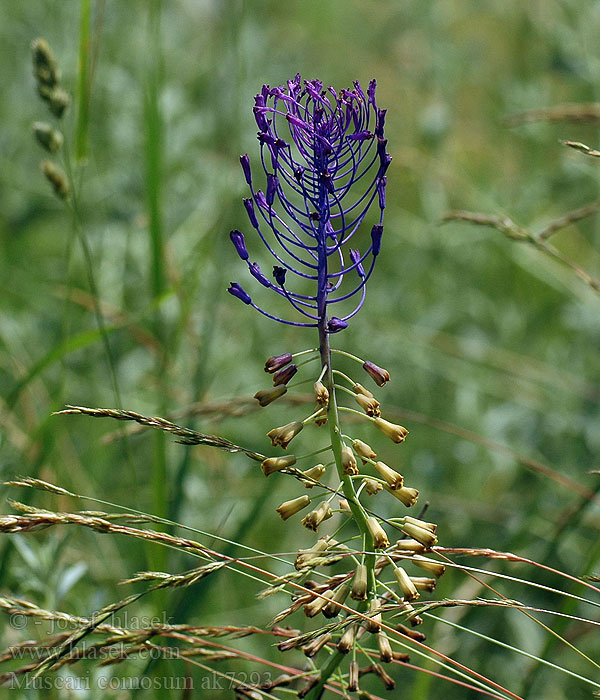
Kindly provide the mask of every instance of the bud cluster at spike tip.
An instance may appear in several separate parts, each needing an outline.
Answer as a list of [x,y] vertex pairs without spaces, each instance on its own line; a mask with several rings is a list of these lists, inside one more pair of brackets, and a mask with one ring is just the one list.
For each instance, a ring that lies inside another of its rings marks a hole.
[[[251,195],[243,200],[252,231],[250,239],[237,229],[230,233],[231,241],[254,281],[287,300],[303,320],[286,320],[257,305],[239,283],[232,283],[228,291],[269,318],[294,326],[319,327],[332,334],[348,327],[348,320],[358,312],[365,300],[365,287],[381,249],[388,168],[391,161],[384,135],[385,111],[377,106],[375,79],[370,82],[365,93],[357,80],[352,88],[338,91],[315,80],[302,81],[299,73],[284,86],[270,87],[265,85],[256,97],[253,111],[258,128],[263,189],[256,187],[248,154],[241,155],[240,161]],[[265,275],[257,263],[252,261],[246,243],[255,244],[259,239],[274,259],[272,279]],[[379,213],[368,235],[355,238],[373,202]],[[314,285],[307,293],[306,280]],[[303,292],[294,291],[298,281]]]

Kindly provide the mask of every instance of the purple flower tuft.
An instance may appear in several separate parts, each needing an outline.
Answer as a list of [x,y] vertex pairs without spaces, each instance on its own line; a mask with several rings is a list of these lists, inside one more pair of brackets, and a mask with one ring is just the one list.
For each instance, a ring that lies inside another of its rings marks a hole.
[[[254,187],[248,155],[241,155],[240,161],[251,196],[243,201],[251,224],[266,249],[275,259],[273,285],[264,275],[256,263],[248,264],[251,275],[262,285],[286,300],[306,320],[302,324],[275,316],[253,303],[254,308],[270,318],[293,325],[318,327],[324,332],[336,332],[345,328],[364,303],[366,285],[381,247],[387,180],[385,175],[391,161],[384,133],[386,111],[376,105],[376,81],[371,80],[365,93],[357,80],[351,89],[334,90],[317,80],[303,80],[297,75],[281,87],[264,86],[255,98],[254,109],[266,185],[263,190]],[[363,225],[374,199],[379,206],[369,245],[363,254],[348,245]],[[249,260],[242,233],[236,232],[234,244],[242,260]],[[353,304],[343,316],[330,314],[331,304]],[[248,303],[250,298],[239,286],[228,291]],[[313,282],[313,291],[307,291],[306,282]],[[294,282],[304,283],[296,291]]]

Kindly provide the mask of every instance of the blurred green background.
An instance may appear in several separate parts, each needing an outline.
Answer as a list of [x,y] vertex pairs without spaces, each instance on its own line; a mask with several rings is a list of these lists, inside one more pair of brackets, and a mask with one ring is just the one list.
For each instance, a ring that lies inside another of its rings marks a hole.
[[[260,411],[246,409],[245,399],[269,384],[261,366],[269,355],[313,347],[311,332],[279,327],[224,293],[230,280],[247,281],[227,236],[230,228],[248,228],[241,200],[246,188],[237,157],[245,151],[257,163],[253,97],[263,84],[281,84],[297,72],[340,88],[377,77],[379,103],[388,109],[386,129],[391,154],[384,245],[363,311],[334,344],[389,368],[393,382],[377,392],[386,416],[407,426],[411,437],[400,447],[380,441],[380,456],[420,489],[444,545],[509,550],[580,576],[598,571],[598,510],[572,488],[538,472],[540,463],[588,490],[596,489],[600,440],[597,348],[600,337],[599,297],[566,269],[524,244],[513,243],[494,230],[439,221],[452,208],[509,216],[534,230],[598,197],[598,163],[559,144],[562,138],[598,145],[597,123],[541,122],[509,128],[505,118],[525,110],[596,101],[600,84],[600,3],[590,0],[447,0],[443,3],[400,0],[209,0],[90,2],[89,120],[78,126],[78,60],[81,14],[88,2],[29,0],[0,6],[0,453],[0,478],[31,474],[82,493],[159,514],[267,551],[292,551],[313,541],[294,519],[282,524],[273,508],[299,493],[297,485],[275,475],[267,482],[249,459],[180,446],[149,431],[103,442],[119,425],[83,417],[50,417],[66,403],[114,407],[119,403],[96,320],[89,271],[69,214],[51,192],[37,165],[44,155],[32,138],[31,122],[49,117],[35,90],[29,47],[36,35],[48,39],[59,61],[65,88],[76,96],[63,128],[71,152],[77,132],[88,155],[76,168],[81,215],[122,406],[145,414],[176,415],[181,423],[268,453],[267,430],[304,414],[308,407],[279,403]],[[148,565],[179,572],[190,560],[91,532],[59,530],[1,542],[0,589],[83,616],[124,594],[117,581]],[[533,672],[531,660],[428,621],[428,643],[532,699],[590,698],[592,686],[548,668]],[[258,584],[223,573],[220,580],[145,604],[176,622],[263,625],[288,602],[281,596],[257,602]],[[446,617],[593,678],[594,668],[561,644],[545,649],[548,637],[517,612],[458,609]],[[600,275],[598,217],[593,216],[556,234],[552,243],[593,275]],[[409,698],[475,698],[473,693],[406,669],[396,677]],[[506,596],[540,607],[567,611],[559,597],[500,580],[495,583]],[[439,596],[468,597],[487,593],[459,572],[449,572],[439,587]],[[597,643],[587,627],[542,617],[587,653],[597,655]],[[492,568],[557,587],[565,583],[526,567],[496,565]],[[44,507],[95,507],[11,490],[10,496]],[[281,660],[270,644],[248,641],[244,648]],[[5,627],[4,644],[15,641],[15,630]],[[312,448],[314,432],[296,439]],[[392,516],[392,505],[381,501],[381,514]],[[341,367],[366,383],[350,363]],[[177,663],[160,667],[181,676]],[[304,626],[300,612],[289,624]],[[378,441],[366,428],[362,438]],[[205,406],[225,401],[215,412]]]

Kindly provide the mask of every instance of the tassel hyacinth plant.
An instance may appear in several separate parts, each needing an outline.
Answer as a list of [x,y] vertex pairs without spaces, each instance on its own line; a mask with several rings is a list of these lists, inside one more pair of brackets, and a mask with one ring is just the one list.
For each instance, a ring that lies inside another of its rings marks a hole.
[[[407,430],[382,416],[378,399],[361,383],[369,378],[382,388],[391,375],[369,359],[359,358],[336,345],[352,333],[352,320],[364,304],[368,282],[382,249],[388,166],[391,161],[384,132],[386,111],[377,105],[375,81],[339,91],[296,75],[283,86],[262,88],[253,104],[260,147],[261,188],[256,184],[254,159],[245,154],[239,159],[251,195],[243,200],[253,234],[232,230],[229,239],[248,269],[254,288],[232,281],[229,293],[277,323],[298,328],[298,335],[311,335],[310,348],[271,356],[264,366],[274,385],[255,394],[255,400],[264,408],[308,382],[314,389],[315,411],[268,432],[274,454],[264,454],[218,436],[201,433],[166,419],[124,410],[70,406],[62,412],[129,421],[173,435],[184,445],[201,445],[243,455],[256,464],[257,478],[294,479],[300,491],[265,517],[302,524],[305,539],[294,553],[267,552],[204,530],[68,490],[36,478],[20,478],[7,483],[15,487],[40,489],[62,500],[85,499],[122,512],[48,510],[11,500],[16,513],[0,517],[0,532],[11,534],[71,525],[162,546],[199,560],[199,565],[181,573],[143,571],[123,582],[144,587],[139,591],[107,605],[88,617],[76,616],[10,596],[0,597],[0,612],[69,627],[41,642],[14,643],[0,655],[0,662],[14,665],[0,676],[0,684],[22,688],[22,681],[90,659],[103,668],[149,657],[175,659],[226,682],[239,698],[274,698],[292,695],[313,700],[327,694],[378,700],[372,688],[395,689],[394,671],[416,670],[455,684],[453,688],[491,698],[522,700],[521,696],[426,643],[420,623],[432,621],[468,633],[597,689],[600,684],[574,671],[433,613],[443,607],[510,609],[564,644],[585,664],[599,665],[536,617],[558,613],[508,598],[484,579],[488,575],[564,597],[563,619],[588,627],[598,621],[572,615],[568,604],[599,605],[588,593],[600,591],[593,583],[507,552],[473,548],[445,548],[437,545],[437,527],[417,504],[419,491],[395,469],[379,459],[374,441],[353,429],[360,422],[368,424],[398,445],[405,441]],[[211,576],[242,575],[261,585],[259,598],[291,596],[267,626],[264,619],[247,624],[199,625],[162,623],[135,628],[120,624],[113,615],[153,592],[190,587]],[[46,159],[41,168],[57,196],[77,216],[77,187],[67,151],[68,139],[58,127],[69,102],[53,54],[44,39],[32,44],[37,90],[59,123],[37,123],[34,132],[39,143],[53,156],[63,151],[65,169]],[[524,564],[584,588],[589,598],[514,576],[454,563],[453,554]],[[490,597],[425,600],[447,568],[458,569]],[[276,641],[280,652],[303,650],[303,663],[287,664],[287,657],[264,658],[221,642],[251,636]],[[232,675],[216,670],[215,662],[234,661],[269,669],[269,673]],[[316,448],[308,454],[291,454],[288,447],[305,428]],[[273,257],[272,275],[250,259],[257,245]],[[308,632],[283,626],[301,609],[310,621]],[[110,348],[95,293],[97,322],[109,359]],[[89,266],[90,287],[96,292],[90,253],[81,229],[79,233]],[[261,564],[263,559],[286,568],[277,575]],[[339,371],[354,361],[360,374]],[[169,528],[192,532],[190,538],[173,534]],[[187,672],[182,698],[192,689]],[[149,666],[137,671],[142,682]],[[419,658],[413,665],[407,651]],[[380,516],[380,506],[392,516]],[[30,651],[30,663],[20,663]],[[587,504],[595,494],[584,494]]]

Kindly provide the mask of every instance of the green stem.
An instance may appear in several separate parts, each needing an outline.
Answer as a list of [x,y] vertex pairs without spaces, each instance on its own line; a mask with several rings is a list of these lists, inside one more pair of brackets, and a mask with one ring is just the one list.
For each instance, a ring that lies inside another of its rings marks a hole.
[[[324,382],[329,392],[329,403],[327,415],[333,453],[344,496],[348,502],[354,519],[364,540],[366,554],[364,560],[367,570],[368,591],[366,600],[357,606],[360,613],[369,609],[369,601],[375,596],[376,582],[374,570],[376,560],[373,539],[366,525],[367,515],[358,499],[351,476],[344,473],[342,462],[342,433],[340,424],[333,370],[331,366],[331,350],[325,324],[321,323],[319,327],[321,363],[324,373]],[[331,675],[336,671],[345,656],[337,651],[322,669],[319,683],[313,688],[307,696],[307,700],[318,700],[324,691],[324,687]]]

